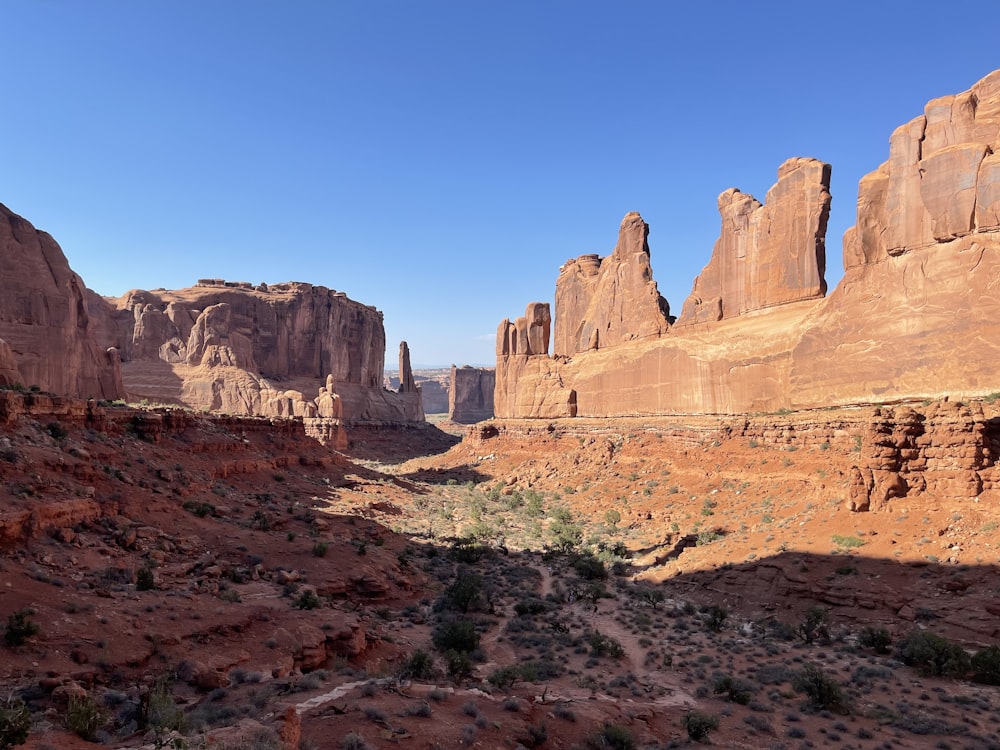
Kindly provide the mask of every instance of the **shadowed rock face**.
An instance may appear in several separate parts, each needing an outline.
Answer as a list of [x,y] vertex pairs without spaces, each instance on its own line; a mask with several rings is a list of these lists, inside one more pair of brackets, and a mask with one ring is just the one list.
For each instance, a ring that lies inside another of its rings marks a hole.
[[717,199],[723,227],[709,263],[695,281],[693,290],[684,305],[678,324],[715,321],[790,302],[821,297],[826,293],[825,270],[825,235],[831,200],[829,190],[830,166],[814,159],[797,158],[786,161],[778,170],[778,182],[769,190],[763,205],[751,196],[734,189],[723,192]]
[[30,223],[0,204],[0,277],[4,281],[0,290],[0,342],[0,367],[0,382],[38,387],[44,390],[66,395],[112,399],[120,398],[124,393],[118,368],[117,353],[98,348],[85,301],[86,290],[82,281],[71,269],[59,246],[51,236],[34,228]]
[[982,395],[1000,390],[996,367],[1000,352],[1000,164],[1000,71],[996,71],[962,94],[931,101],[923,116],[894,131],[889,160],[859,183],[858,222],[844,237],[845,278],[824,298],[824,235],[829,204],[827,165],[809,158],[786,161],[765,203],[731,190],[720,199],[724,227],[712,259],[698,280],[677,325],[657,336],[646,336],[641,324],[609,345],[598,330],[595,347],[589,346],[591,302],[600,282],[622,259],[583,256],[562,268],[557,286],[555,351],[569,357],[523,356],[498,345],[496,412],[499,417],[610,416],[686,413],[733,414],[908,399]]
[[449,392],[449,419],[455,423],[470,424],[489,419],[494,416],[494,394],[496,378],[494,369],[465,366],[459,368],[452,365]]
[[[253,287],[244,283],[202,280],[193,288],[174,291],[132,291],[117,300],[92,300],[92,306],[106,322],[100,327],[107,344],[117,346],[122,353],[122,374],[130,397],[182,403],[195,408],[270,416],[332,416],[335,410],[348,420],[423,421],[419,390],[415,388],[397,394],[382,388],[385,342],[381,312],[328,288],[295,282]],[[317,392],[324,403],[335,395],[341,400],[337,408],[324,408],[315,400]]]

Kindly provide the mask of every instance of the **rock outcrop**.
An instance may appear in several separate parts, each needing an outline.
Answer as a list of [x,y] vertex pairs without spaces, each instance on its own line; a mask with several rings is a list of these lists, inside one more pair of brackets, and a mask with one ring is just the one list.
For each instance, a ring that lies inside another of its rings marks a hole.
[[373,307],[349,300],[342,292],[298,282],[253,286],[248,283],[203,278],[195,287],[176,291],[132,291],[117,300],[90,299],[92,317],[103,320],[98,329],[105,345],[116,347],[122,356],[121,374],[130,397],[236,414],[398,422],[423,421],[419,392],[415,387],[395,394],[382,387],[385,341],[381,313]]
[[470,424],[493,418],[494,414],[494,394],[496,379],[495,370],[488,368],[477,368],[466,365],[460,368],[452,365],[449,390],[449,419],[455,423]]
[[496,348],[497,366],[495,373],[494,412],[497,417],[507,418],[523,415],[553,418],[576,416],[576,392],[565,387],[559,374],[562,362],[548,357],[551,320],[548,303],[529,303],[524,316],[511,321],[505,318],[498,327]]
[[[45,391],[74,396],[116,399],[124,395],[116,353],[101,349],[97,343],[85,300],[86,289],[82,281],[71,269],[60,247],[50,235],[36,229],[26,220],[0,204],[0,277],[4,281],[0,293],[0,339],[6,343],[0,346],[0,382],[37,387]],[[12,372],[12,361],[17,373]]]
[[778,170],[778,181],[768,192],[763,206],[752,196],[733,188],[722,193],[717,199],[723,227],[709,263],[695,280],[693,290],[684,305],[678,324],[721,320],[777,305],[824,296],[826,292],[825,271],[825,237],[831,199],[829,191],[830,166],[814,159],[797,158],[786,161]]
[[[679,323],[653,337],[640,325],[607,349],[599,331],[596,350],[590,347],[590,298],[584,290],[565,297],[565,290],[591,288],[583,280],[604,273],[610,261],[577,261],[560,272],[556,295],[556,351],[570,357],[524,356],[516,346],[524,339],[517,322],[500,325],[495,412],[498,417],[607,416],[666,414],[734,414],[906,400],[985,395],[1000,390],[995,363],[1000,357],[1000,207],[1000,169],[994,155],[1000,150],[1000,71],[996,71],[962,94],[932,101],[923,115],[892,134],[889,161],[860,182],[857,225],[844,236],[845,277],[829,296],[823,297],[822,233],[828,204],[826,164],[804,158],[786,162],[764,206],[735,192],[724,193],[723,215],[739,220],[740,233],[725,226],[714,257],[699,280]],[[573,394],[573,410],[553,408],[563,394]],[[770,237],[759,225],[770,221]],[[751,263],[738,263],[741,252]]]
[[622,221],[616,246],[611,255],[604,259],[592,254],[569,260],[561,267],[556,286],[556,320],[554,336],[554,355],[564,355],[618,345],[625,342],[660,336],[670,328],[669,308],[652,278],[648,240],[649,227],[637,212],[630,212]]

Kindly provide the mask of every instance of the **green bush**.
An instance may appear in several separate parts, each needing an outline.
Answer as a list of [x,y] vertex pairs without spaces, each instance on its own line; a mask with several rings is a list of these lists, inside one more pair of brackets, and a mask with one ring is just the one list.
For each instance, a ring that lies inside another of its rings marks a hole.
[[906,664],[914,667],[923,674],[929,676],[939,676],[962,677],[968,673],[971,667],[969,656],[960,645],[932,632],[919,630],[911,633],[901,645],[899,651],[900,659]]
[[817,639],[829,639],[828,618],[827,611],[821,607],[817,606],[811,606],[807,612],[804,621],[800,623],[796,629],[797,634],[808,644],[812,644]]
[[8,750],[14,746],[24,744],[27,739],[31,724],[31,718],[30,711],[22,700],[10,697],[4,702],[0,702],[0,750]]
[[712,632],[720,632],[723,628],[728,618],[728,609],[715,605],[710,605],[702,609],[706,616],[705,623],[706,627]]
[[971,667],[974,681],[991,685],[1000,685],[1000,647],[994,645],[978,652],[971,658]]
[[619,641],[598,631],[590,631],[584,636],[590,646],[592,655],[597,656],[608,656],[614,658],[621,658],[625,653],[624,648]]
[[891,638],[889,631],[884,628],[864,627],[860,632],[858,638],[859,645],[866,648],[871,648],[877,653],[882,654],[886,654],[890,652]]
[[400,676],[407,679],[428,679],[432,677],[434,673],[434,666],[432,657],[426,652],[422,650],[416,650],[404,663],[400,671]]
[[813,663],[809,663],[793,676],[792,685],[797,692],[805,693],[810,707],[817,710],[827,710],[842,713],[848,713],[848,707],[845,695],[840,685],[825,673],[819,665]]
[[89,695],[82,696],[72,696],[69,701],[66,713],[63,719],[66,728],[88,742],[96,741],[98,731],[102,728],[106,720],[104,713],[94,698]]
[[631,734],[627,728],[617,725],[606,723],[602,728],[588,739],[587,744],[593,750],[633,750],[636,746]]
[[322,601],[313,590],[307,589],[298,597],[293,602],[293,607],[303,610],[311,610],[322,606]]
[[687,732],[690,739],[698,742],[702,742],[707,739],[710,733],[719,728],[719,719],[717,716],[696,711],[690,711],[683,716],[682,720],[682,724]]
[[572,563],[572,567],[581,578],[587,580],[605,580],[608,576],[607,570],[603,562],[591,554],[587,553],[575,557]]
[[482,576],[477,573],[468,571],[460,571],[455,580],[442,594],[442,603],[445,608],[465,613],[479,608],[483,584]]
[[481,640],[473,622],[467,619],[456,619],[445,622],[436,629],[431,637],[436,648],[443,653],[449,651],[454,651],[467,654],[477,649]]
[[713,679],[713,691],[716,695],[725,694],[730,701],[742,705],[747,705],[751,700],[754,690],[753,684],[745,680],[721,673],[717,673]]
[[152,570],[147,566],[142,566],[136,572],[136,589],[139,591],[149,591],[155,589],[155,582]]
[[6,627],[4,633],[4,642],[9,647],[16,647],[24,644],[28,638],[32,637],[40,633],[40,627],[28,618],[35,613],[29,609],[23,609],[11,614],[8,618]]

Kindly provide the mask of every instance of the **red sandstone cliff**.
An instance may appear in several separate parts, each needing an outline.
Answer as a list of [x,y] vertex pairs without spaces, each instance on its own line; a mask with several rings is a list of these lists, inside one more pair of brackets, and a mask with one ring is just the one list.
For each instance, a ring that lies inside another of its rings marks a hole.
[[[892,134],[889,161],[860,182],[857,225],[844,236],[845,277],[831,295],[823,299],[823,241],[828,203],[826,166],[813,160],[786,161],[764,207],[727,190],[721,205],[724,224],[715,255],[698,282],[679,323],[704,321],[702,325],[676,325],[658,337],[620,336],[618,344],[587,351],[573,343],[568,358],[549,358],[547,353],[511,348],[508,323],[498,331],[496,409],[497,417],[609,416],[681,413],[735,414],[944,396],[981,395],[1000,390],[996,365],[1000,352],[1000,172],[1000,71],[996,71],[962,94],[931,101],[921,116]],[[556,295],[557,338],[586,326],[587,316],[575,301],[562,303],[564,267]],[[623,261],[613,254],[599,263],[601,274],[616,275]],[[648,287],[646,280],[626,273],[635,295]],[[768,222],[772,233],[765,238],[758,222]]]
[[403,422],[424,420],[419,391],[415,388],[391,392],[382,388],[385,342],[382,314],[373,307],[350,300],[344,294],[325,287],[296,282],[252,287],[249,283],[201,280],[194,288],[174,291],[132,291],[117,300],[90,299],[93,317],[103,320],[99,330],[106,345],[118,347],[122,354],[122,375],[130,397],[237,414]]
[[625,342],[659,336],[669,329],[669,308],[652,278],[648,240],[649,227],[635,211],[624,216],[620,227],[618,241],[612,254],[603,260],[598,255],[584,255],[563,264],[556,286],[556,318],[554,340],[554,354],[558,356],[618,345]]
[[496,377],[494,369],[472,367],[467,365],[460,368],[453,365],[451,369],[448,415],[451,421],[463,424],[470,424],[489,419],[494,416],[494,396]]
[[826,293],[825,270],[825,235],[831,200],[829,190],[830,166],[814,159],[787,160],[778,170],[778,182],[768,191],[764,205],[751,196],[733,188],[722,193],[718,200],[722,229],[709,263],[694,283],[694,288],[685,303],[678,324],[720,320],[785,303],[822,297]]
[[82,281],[71,269],[60,247],[50,235],[37,230],[27,221],[0,204],[0,278],[4,279],[0,293],[0,384],[34,386],[46,391],[75,396],[115,399],[124,394],[116,353],[98,347],[85,300],[86,289]]

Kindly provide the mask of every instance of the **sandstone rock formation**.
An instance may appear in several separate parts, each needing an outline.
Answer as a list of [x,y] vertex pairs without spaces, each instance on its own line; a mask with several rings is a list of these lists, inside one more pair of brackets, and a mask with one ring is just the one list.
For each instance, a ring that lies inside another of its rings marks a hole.
[[[994,156],[1000,149],[1000,74],[997,70],[961,95],[931,101],[924,115],[892,134],[889,161],[860,182],[857,225],[844,235],[845,278],[828,297],[822,297],[822,236],[827,202],[825,165],[813,160],[792,160],[784,165],[764,207],[733,192],[725,193],[723,216],[744,217],[748,231],[756,221],[770,221],[784,241],[760,237],[755,244],[724,228],[717,250],[679,322],[708,321],[701,325],[676,325],[657,337],[641,338],[643,327],[619,338],[625,345],[590,350],[581,332],[590,330],[581,291],[561,305],[563,290],[584,287],[584,273],[604,272],[609,260],[564,266],[557,289],[555,353],[570,353],[571,358],[521,354],[519,324],[500,324],[495,411],[498,417],[605,416],[685,413],[733,414],[915,399],[985,395],[1000,389],[995,363],[1000,357],[1000,228],[998,204],[1000,170]],[[738,259],[742,247],[757,253],[755,266],[738,273],[726,259]]]
[[117,347],[122,357],[122,375],[130,397],[231,413],[312,418],[404,422],[424,420],[418,389],[392,393],[382,387],[385,341],[381,313],[373,307],[349,300],[342,292],[298,282],[253,286],[248,283],[203,279],[193,288],[175,291],[132,291],[117,300],[90,298],[91,316],[102,321],[98,331],[105,345]]
[[488,368],[477,368],[469,366],[457,367],[452,364],[449,391],[449,405],[448,412],[450,420],[457,423],[470,424],[492,418],[494,414],[494,394],[496,379],[495,370]]
[[[0,380],[62,394],[109,399],[120,398],[124,393],[115,353],[98,348],[85,301],[86,286],[71,269],[60,247],[50,235],[37,230],[27,221],[0,204],[0,278],[4,279],[0,293],[0,339],[7,343],[0,345]],[[11,359],[15,363],[17,374],[11,373]]]
[[548,304],[531,302],[526,309],[526,314],[512,322],[505,318],[498,327],[496,352],[497,356],[496,383],[494,394],[494,411],[496,416],[504,418],[525,415],[554,418],[576,416],[576,395],[573,390],[565,387],[559,374],[560,362],[549,358],[547,351],[551,321]]
[[826,293],[825,270],[825,235],[831,200],[829,190],[830,166],[814,159],[797,158],[786,161],[778,170],[778,181],[768,192],[763,206],[752,196],[733,188],[723,192],[717,199],[723,227],[709,263],[695,280],[693,290],[684,305],[678,324],[720,320],[785,303],[822,297]]
[[563,264],[556,285],[556,320],[554,338],[554,355],[561,355],[614,346],[625,342],[659,336],[669,329],[669,308],[652,278],[647,240],[649,228],[637,212],[627,213],[621,224],[617,244],[611,255],[603,259],[596,255],[584,255]]

